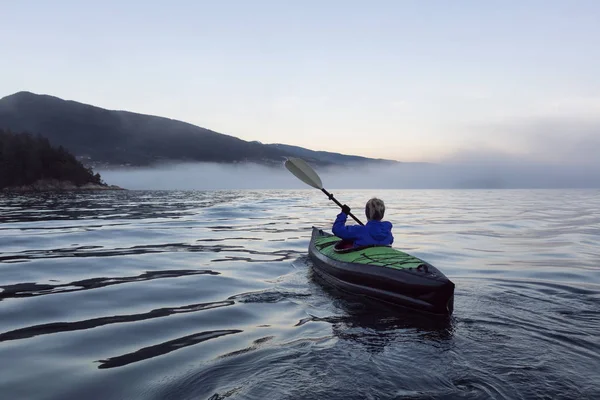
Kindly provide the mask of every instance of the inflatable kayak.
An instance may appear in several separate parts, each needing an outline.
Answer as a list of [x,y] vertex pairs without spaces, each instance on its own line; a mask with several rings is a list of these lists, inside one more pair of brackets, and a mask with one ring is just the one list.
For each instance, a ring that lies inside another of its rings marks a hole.
[[344,248],[345,243],[339,238],[320,229],[313,227],[312,235],[309,247],[309,255],[313,262],[315,272],[328,283],[344,291],[400,306],[436,314],[450,315],[453,311],[454,285],[446,276],[431,264],[389,246],[375,246],[359,248]]

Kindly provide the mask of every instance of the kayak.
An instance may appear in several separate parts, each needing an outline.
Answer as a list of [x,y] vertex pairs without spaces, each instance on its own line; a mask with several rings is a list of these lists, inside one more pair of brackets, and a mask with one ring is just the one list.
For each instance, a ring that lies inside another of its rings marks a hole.
[[309,255],[314,264],[314,271],[324,280],[333,286],[350,293],[367,297],[399,306],[434,314],[449,315],[453,312],[454,289],[455,285],[439,270],[427,262],[389,246],[373,246],[358,248],[347,248],[346,243],[339,238],[313,226],[312,236],[309,246]]

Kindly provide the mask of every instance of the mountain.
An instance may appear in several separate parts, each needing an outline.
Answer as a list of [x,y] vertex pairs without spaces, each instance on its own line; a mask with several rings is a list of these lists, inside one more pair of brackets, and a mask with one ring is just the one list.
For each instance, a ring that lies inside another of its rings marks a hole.
[[360,156],[346,155],[339,153],[311,150],[297,146],[281,144],[268,144],[268,146],[307,160],[314,160],[314,162],[328,164],[328,163],[342,165],[346,164],[369,163],[376,162],[386,164],[395,164],[399,163],[396,161],[381,159],[374,159]]
[[208,162],[236,163],[248,161],[265,164],[281,163],[288,156],[303,156],[310,162],[321,165],[375,162],[382,161],[355,156],[347,156],[335,153],[317,152],[297,147],[278,144],[272,145],[246,141],[183,122],[166,118],[123,111],[114,111],[46,95],[39,95],[28,92],[20,92],[0,99],[0,128],[19,132],[24,131],[45,136],[55,146],[61,145],[91,165],[150,165],[165,162],[203,161]]

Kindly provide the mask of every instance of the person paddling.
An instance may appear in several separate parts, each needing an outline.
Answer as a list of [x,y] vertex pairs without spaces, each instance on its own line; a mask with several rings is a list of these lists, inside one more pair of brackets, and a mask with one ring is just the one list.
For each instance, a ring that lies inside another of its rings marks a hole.
[[345,241],[352,242],[353,247],[357,247],[377,245],[388,246],[392,244],[394,239],[392,233],[392,224],[388,221],[382,221],[385,213],[385,204],[381,199],[373,198],[366,203],[365,209],[365,213],[368,220],[367,224],[363,226],[359,225],[352,225],[346,226],[347,217],[351,210],[346,204],[342,205],[342,212],[338,214],[332,228],[332,233]]

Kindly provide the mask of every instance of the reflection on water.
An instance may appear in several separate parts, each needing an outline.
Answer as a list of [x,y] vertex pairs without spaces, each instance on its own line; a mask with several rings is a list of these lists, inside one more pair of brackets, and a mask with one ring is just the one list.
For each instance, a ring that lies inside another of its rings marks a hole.
[[99,369],[103,369],[121,367],[136,362],[159,356],[189,346],[223,336],[243,332],[240,330],[222,330],[220,331],[211,331],[203,332],[187,336],[152,346],[143,348],[138,351],[100,361]]
[[8,398],[47,399],[81,398],[176,399],[220,399],[507,398],[600,398],[600,343],[597,338],[600,321],[600,191],[339,191],[335,196],[356,208],[375,194],[386,200],[387,216],[394,224],[395,246],[434,264],[456,283],[455,312],[451,317],[431,317],[339,292],[313,274],[307,252],[312,226],[329,227],[337,211],[320,192],[302,191],[127,192],[9,195],[0,198],[0,393]]
[[0,294],[0,301],[5,298],[26,297],[86,290],[112,285],[157,279],[171,278],[192,275],[200,275],[204,274],[219,275],[219,272],[207,270],[170,270],[166,271],[150,271],[137,276],[130,277],[96,278],[87,279],[64,284],[54,284],[21,283],[12,285],[2,286],[3,291]]
[[103,317],[74,322],[52,323],[33,326],[0,334],[0,341],[23,339],[35,336],[69,331],[84,330],[110,324],[134,322],[155,318],[162,318],[177,313],[187,313],[220,307],[229,306],[233,305],[234,301],[223,301],[219,302],[195,304],[180,307],[156,309],[149,312],[129,315],[119,315],[107,317]]

